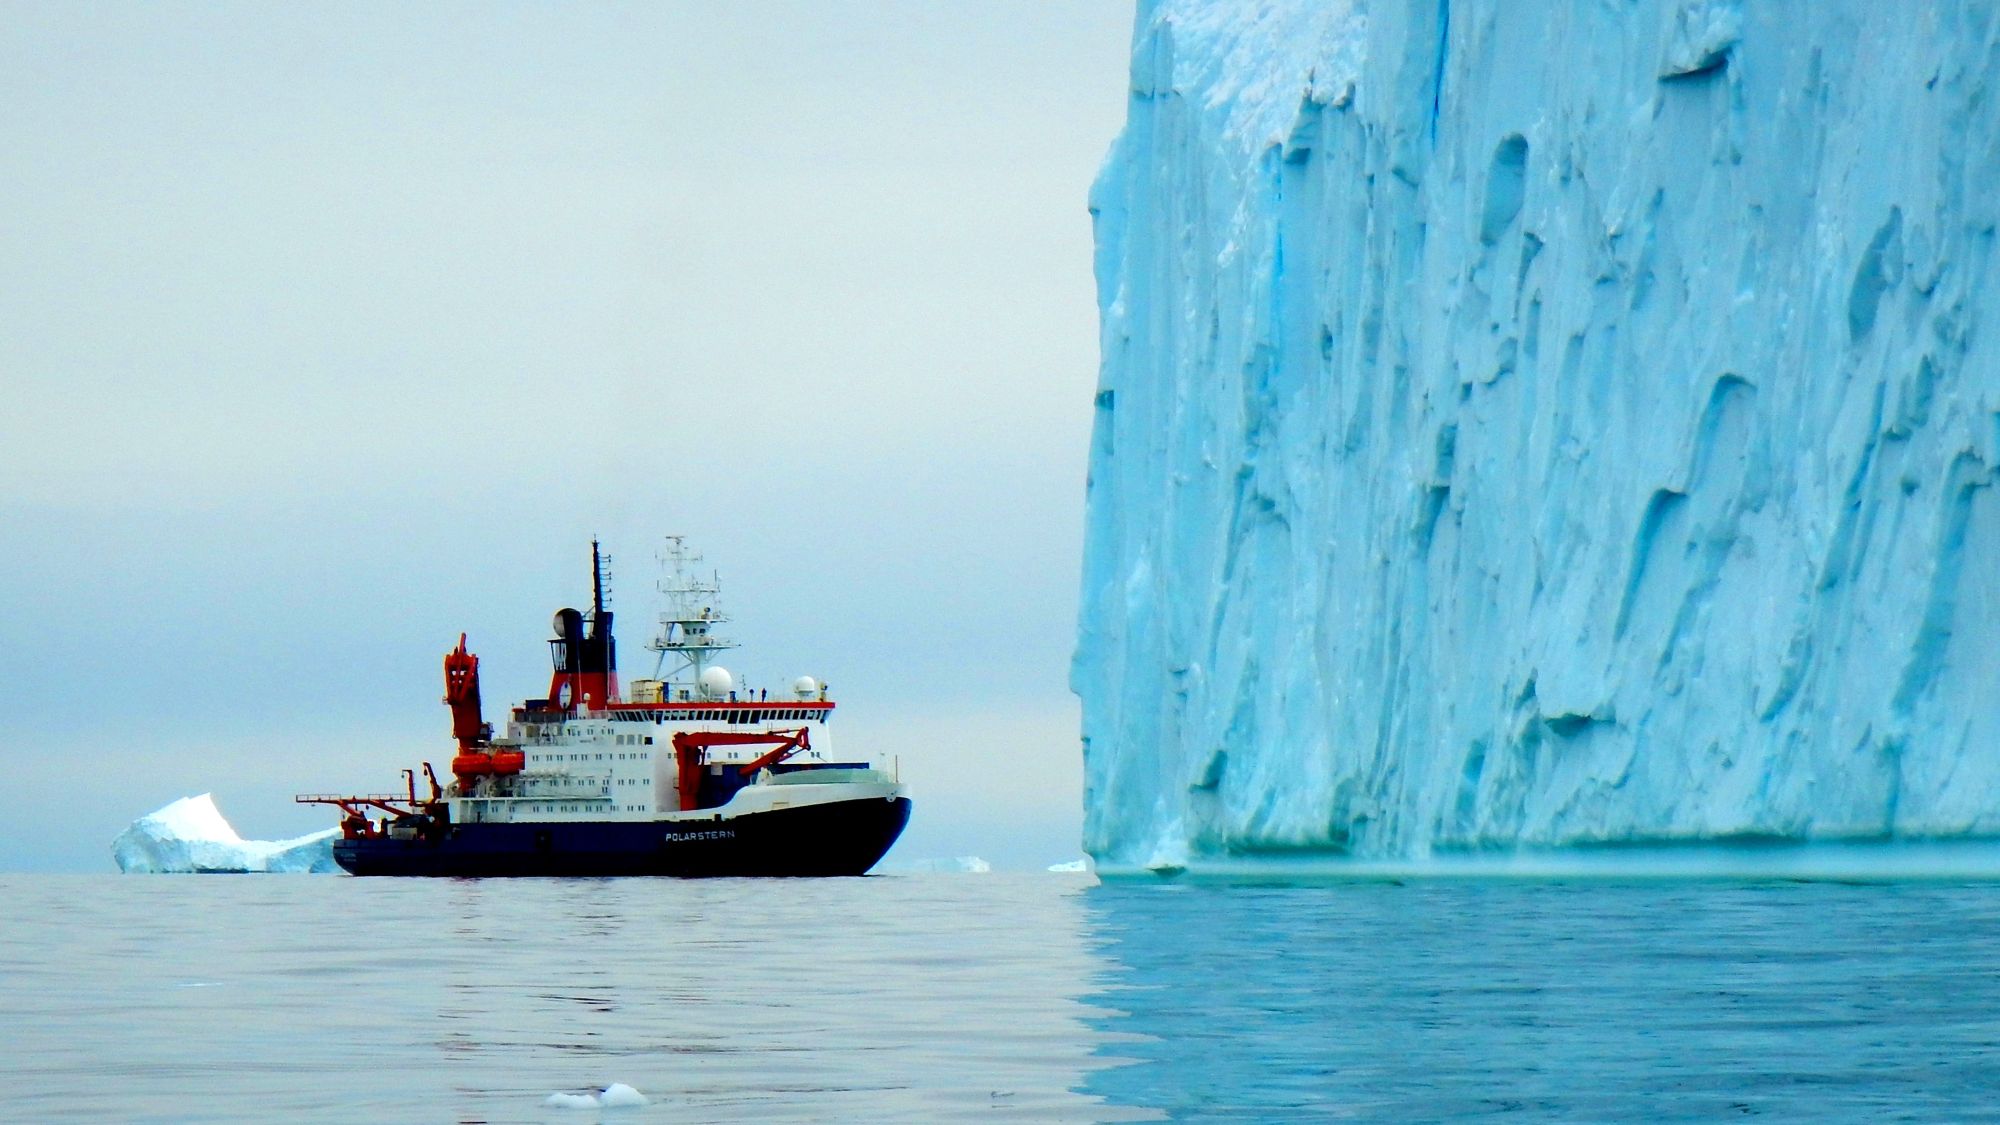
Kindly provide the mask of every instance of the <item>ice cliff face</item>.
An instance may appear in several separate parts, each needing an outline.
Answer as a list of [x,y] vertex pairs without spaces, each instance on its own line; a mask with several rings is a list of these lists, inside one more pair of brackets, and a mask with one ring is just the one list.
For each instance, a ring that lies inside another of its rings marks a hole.
[[2000,286],[1994,286],[2000,206],[2000,9],[1991,4],[1673,0],[1164,3],[1139,6],[1129,121],[1094,188],[1103,361],[1092,452],[1082,618],[1072,683],[1084,702],[1088,850],[1108,869],[1303,849],[1408,858],[1454,849],[1751,836],[1869,838],[2000,833]]
[[135,821],[112,842],[112,854],[122,873],[331,873],[339,870],[332,857],[332,843],[338,834],[336,829],[283,841],[243,840],[217,809],[210,793],[178,800]]

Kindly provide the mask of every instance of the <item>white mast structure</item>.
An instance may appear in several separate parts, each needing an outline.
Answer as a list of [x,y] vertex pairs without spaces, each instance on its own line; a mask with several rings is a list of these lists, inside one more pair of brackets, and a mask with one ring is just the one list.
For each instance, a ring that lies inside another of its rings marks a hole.
[[706,676],[713,653],[736,646],[736,642],[711,632],[713,627],[731,620],[719,609],[719,575],[705,582],[694,575],[690,567],[703,561],[700,554],[686,549],[683,536],[667,536],[667,545],[658,557],[665,574],[657,585],[666,605],[659,617],[659,632],[645,647],[660,654],[654,675],[657,680],[669,653],[681,661],[666,679],[670,688],[674,677],[686,671],[690,688],[707,696],[728,693],[734,685],[726,670],[717,667],[718,676]]

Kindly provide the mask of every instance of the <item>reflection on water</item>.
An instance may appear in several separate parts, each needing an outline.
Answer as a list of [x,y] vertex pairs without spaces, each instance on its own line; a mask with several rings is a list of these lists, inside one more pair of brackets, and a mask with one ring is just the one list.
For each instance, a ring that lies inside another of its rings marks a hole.
[[541,1105],[547,1095],[625,1081],[654,1099],[626,1121],[1428,1119],[1500,1114],[1602,1120],[1767,1113],[1784,1119],[1979,1117],[2000,1100],[2000,887],[1738,883],[1377,882],[1301,887],[1094,885],[1076,876],[940,876],[794,881],[553,880],[461,881],[106,876],[0,878],[1,1120],[579,1120]]
[[630,1121],[1086,1120],[1134,1117],[1080,1092],[1086,1073],[1101,1066],[1086,1000],[1099,968],[1087,945],[1079,877],[946,876],[831,880],[360,880],[341,877],[105,877],[0,877],[0,1024],[11,1036],[0,1056],[0,1120],[578,1120],[541,1104],[549,1094],[627,1082],[654,1102],[618,1117]]
[[1863,1119],[1891,1112],[1931,1119],[1989,1115],[2000,1094],[2000,889],[1989,885],[1856,886],[1782,883],[1663,883],[1415,882],[1257,888],[1121,884],[1091,888],[1083,902],[1104,968],[1092,1001],[1112,1012],[1093,1018],[1102,1054],[1138,1061],[1091,1072],[1078,1089],[1116,1105],[1149,1108],[1176,1119],[1294,1120],[1333,1117],[1403,1120],[1507,1115],[1602,1120],[1766,1114],[1796,1120]]

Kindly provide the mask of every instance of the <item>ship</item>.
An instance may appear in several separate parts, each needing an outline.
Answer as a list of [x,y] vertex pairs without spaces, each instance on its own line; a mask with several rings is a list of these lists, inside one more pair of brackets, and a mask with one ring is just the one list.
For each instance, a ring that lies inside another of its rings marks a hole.
[[802,675],[778,692],[743,688],[714,658],[736,644],[724,636],[719,578],[697,576],[698,557],[675,535],[661,553],[663,609],[648,649],[659,655],[652,676],[620,689],[612,611],[606,606],[606,557],[592,540],[590,613],[563,608],[554,615],[549,694],[513,707],[502,736],[483,718],[477,658],[463,633],[442,664],[455,744],[448,783],[428,763],[403,771],[403,792],[354,795],[299,794],[297,802],[338,808],[340,835],[333,843],[334,862],[353,875],[472,877],[523,876],[860,876],[881,860],[908,822],[912,805],[895,767],[833,757],[827,730],[836,706],[824,682]]

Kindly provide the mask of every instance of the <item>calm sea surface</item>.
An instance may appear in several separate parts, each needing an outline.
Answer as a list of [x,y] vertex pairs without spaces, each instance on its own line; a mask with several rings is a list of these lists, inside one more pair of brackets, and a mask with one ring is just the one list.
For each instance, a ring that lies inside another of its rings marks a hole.
[[[931,876],[812,881],[418,881],[309,877],[0,877],[0,1119],[36,1121],[714,1121],[1684,1119],[1759,1116],[1777,1120],[2000,1119],[2000,886],[1948,884],[1419,882],[1280,887],[1097,886],[1082,876]],[[544,1109],[547,1096],[625,1082],[653,1099],[643,1109]]]

